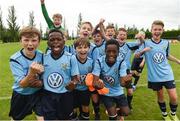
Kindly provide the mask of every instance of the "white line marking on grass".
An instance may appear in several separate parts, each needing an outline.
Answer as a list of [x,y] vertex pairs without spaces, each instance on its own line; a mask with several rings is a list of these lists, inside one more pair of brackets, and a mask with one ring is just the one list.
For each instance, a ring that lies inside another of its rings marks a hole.
[[6,100],[12,98],[10,97],[0,97],[0,100]]
[[[9,96],[5,97],[0,97],[0,100],[4,100],[11,99],[11,97],[7,97]],[[138,87],[146,87],[148,85],[146,84],[138,84],[137,88]],[[180,83],[180,80],[175,80],[176,83]]]

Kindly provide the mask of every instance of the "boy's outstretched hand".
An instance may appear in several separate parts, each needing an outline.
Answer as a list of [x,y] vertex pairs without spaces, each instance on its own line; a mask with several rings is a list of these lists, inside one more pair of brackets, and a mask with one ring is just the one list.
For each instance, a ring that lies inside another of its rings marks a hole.
[[99,24],[100,25],[102,25],[105,21],[105,19],[101,18]]

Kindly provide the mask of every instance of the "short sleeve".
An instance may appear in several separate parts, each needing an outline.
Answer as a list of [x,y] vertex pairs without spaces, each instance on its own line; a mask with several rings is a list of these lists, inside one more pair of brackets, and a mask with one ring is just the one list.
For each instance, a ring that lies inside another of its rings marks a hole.
[[97,59],[94,64],[94,67],[92,73],[93,74],[97,76],[99,76],[101,71],[101,68],[99,59]]
[[16,82],[20,82],[26,75],[27,74],[23,71],[23,67],[18,61],[11,59],[10,60],[10,67],[14,78]]
[[127,71],[126,73],[127,67],[125,61],[122,61],[120,65],[119,72],[120,77],[123,77],[127,75]]
[[79,75],[79,71],[77,61],[77,59],[73,56],[72,55],[70,60],[71,66],[71,76]]

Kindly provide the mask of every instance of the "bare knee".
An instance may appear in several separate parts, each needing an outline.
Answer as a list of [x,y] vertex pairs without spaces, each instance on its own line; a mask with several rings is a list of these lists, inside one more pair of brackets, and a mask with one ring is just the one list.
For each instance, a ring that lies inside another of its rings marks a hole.
[[130,112],[130,111],[129,107],[124,107],[126,108],[119,108],[121,109],[117,111],[118,115],[121,116],[128,116]]

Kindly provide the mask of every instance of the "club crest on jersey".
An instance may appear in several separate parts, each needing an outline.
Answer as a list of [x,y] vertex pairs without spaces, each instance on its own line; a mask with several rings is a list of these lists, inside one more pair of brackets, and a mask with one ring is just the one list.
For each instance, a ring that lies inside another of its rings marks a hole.
[[109,76],[105,76],[104,78],[106,82],[112,86],[114,85],[115,81],[113,77]]
[[59,73],[55,72],[53,73],[51,73],[48,77],[48,85],[53,88],[57,88],[61,86],[63,82],[63,78]]
[[117,76],[118,72],[118,68],[115,68],[114,71],[114,72]]
[[68,63],[62,63],[61,66],[62,69],[65,70],[67,69],[68,65]]
[[159,64],[163,62],[165,58],[164,54],[160,52],[156,52],[153,56],[153,60],[154,62]]

